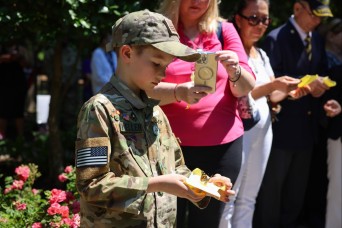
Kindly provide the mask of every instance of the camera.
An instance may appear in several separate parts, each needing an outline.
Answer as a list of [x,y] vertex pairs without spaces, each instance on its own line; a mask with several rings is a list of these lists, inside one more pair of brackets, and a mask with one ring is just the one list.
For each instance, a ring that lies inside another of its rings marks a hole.
[[216,78],[218,63],[215,58],[215,53],[213,52],[199,52],[202,56],[196,61],[195,66],[195,70],[194,83],[195,85],[206,86],[211,87],[211,91],[208,92],[210,93],[214,93],[216,89]]

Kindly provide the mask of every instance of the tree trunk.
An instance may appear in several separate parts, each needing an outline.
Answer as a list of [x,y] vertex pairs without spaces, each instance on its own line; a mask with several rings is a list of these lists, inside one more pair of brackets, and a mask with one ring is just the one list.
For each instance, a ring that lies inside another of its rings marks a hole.
[[53,74],[51,78],[51,95],[49,115],[48,121],[49,131],[50,144],[49,169],[49,179],[52,184],[56,184],[58,175],[63,171],[63,157],[62,157],[64,149],[61,140],[59,126],[60,104],[61,101],[59,100],[61,91],[62,66],[62,46],[60,41],[57,41],[55,47],[53,58]]

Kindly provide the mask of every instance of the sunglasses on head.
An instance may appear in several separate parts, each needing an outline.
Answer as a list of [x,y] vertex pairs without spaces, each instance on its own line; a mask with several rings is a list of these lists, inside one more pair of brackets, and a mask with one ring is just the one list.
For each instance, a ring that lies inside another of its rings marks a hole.
[[256,16],[257,15],[248,16],[248,17],[244,15],[240,14],[238,15],[242,17],[242,18],[247,20],[249,25],[254,26],[256,26],[260,24],[260,21],[263,25],[268,26],[271,22],[271,18],[267,17],[265,17],[261,18]]

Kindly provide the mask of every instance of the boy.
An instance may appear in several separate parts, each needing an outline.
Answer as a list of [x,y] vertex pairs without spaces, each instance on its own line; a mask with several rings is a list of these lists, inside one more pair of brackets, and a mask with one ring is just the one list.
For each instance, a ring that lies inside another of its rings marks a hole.
[[[190,175],[190,170],[185,166],[181,150],[177,141],[162,110],[157,106],[158,102],[147,97],[145,91],[151,89],[159,83],[164,76],[165,67],[176,57],[189,61],[195,61],[199,56],[195,51],[181,44],[177,33],[170,20],[159,14],[145,10],[131,13],[118,20],[113,27],[112,41],[107,46],[107,52],[114,48],[118,56],[118,64],[116,72],[104,87],[82,107],[78,119],[78,129],[76,147],[77,188],[81,196],[81,227],[175,227],[176,211],[176,197],[187,198],[203,209],[209,202],[209,197],[191,191],[184,183],[185,178]],[[209,180],[226,188],[221,200],[227,202],[229,195],[234,193],[231,189],[231,183],[229,179],[217,174]]]

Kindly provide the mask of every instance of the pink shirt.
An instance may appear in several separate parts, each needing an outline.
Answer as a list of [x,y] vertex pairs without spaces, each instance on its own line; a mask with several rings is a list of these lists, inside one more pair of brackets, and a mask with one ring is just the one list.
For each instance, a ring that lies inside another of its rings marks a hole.
[[[200,100],[197,104],[191,105],[189,109],[186,109],[187,104],[183,101],[179,103],[176,102],[162,107],[168,118],[174,133],[181,141],[181,145],[186,146],[210,146],[228,143],[241,136],[244,132],[243,126],[237,110],[237,99],[232,94],[229,86],[227,73],[224,67],[219,62],[218,66],[217,77],[216,92],[208,95]],[[247,56],[245,52],[239,36],[232,23],[222,22],[222,33],[226,50],[231,50],[237,53],[239,57],[241,67],[243,67],[254,75],[248,65]],[[167,67],[165,82],[181,83],[190,81],[190,76],[194,70],[194,64],[177,59]],[[182,31],[179,31],[180,39],[183,44],[195,49],[201,48],[205,51],[217,51],[222,50],[220,42],[215,33],[209,34],[201,34],[193,41],[189,40]]]

